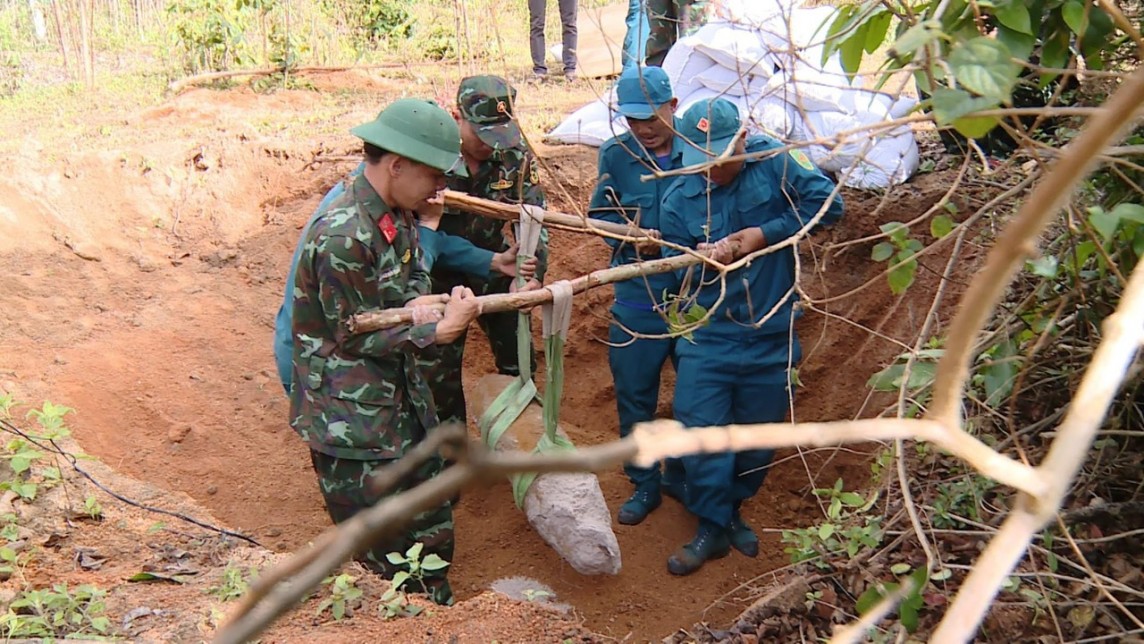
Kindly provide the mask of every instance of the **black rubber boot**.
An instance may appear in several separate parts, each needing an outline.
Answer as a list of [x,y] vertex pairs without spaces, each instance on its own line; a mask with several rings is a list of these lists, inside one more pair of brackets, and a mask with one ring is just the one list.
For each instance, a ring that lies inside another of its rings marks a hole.
[[671,574],[680,576],[689,575],[700,569],[706,561],[726,557],[730,551],[730,545],[726,530],[705,521],[701,521],[696,537],[689,543],[683,546],[670,556],[667,563],[668,569]]

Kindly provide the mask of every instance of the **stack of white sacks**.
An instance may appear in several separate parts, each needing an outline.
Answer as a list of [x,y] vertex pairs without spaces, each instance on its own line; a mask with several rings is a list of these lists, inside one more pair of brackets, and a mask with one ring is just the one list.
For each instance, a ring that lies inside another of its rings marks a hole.
[[[864,189],[883,188],[909,180],[919,163],[917,143],[908,125],[868,132],[863,127],[905,116],[916,106],[916,99],[862,89],[860,79],[848,79],[835,55],[823,62],[823,41],[838,11],[832,7],[794,8],[790,0],[723,0],[723,17],[707,24],[694,34],[677,41],[663,63],[679,102],[679,115],[698,100],[721,96],[735,103],[751,131],[766,134],[787,143],[814,141],[834,137],[839,138],[804,148],[817,166],[836,175],[847,186]],[[597,146],[627,129],[625,120],[612,109],[613,91],[580,109],[547,135],[549,141]]]

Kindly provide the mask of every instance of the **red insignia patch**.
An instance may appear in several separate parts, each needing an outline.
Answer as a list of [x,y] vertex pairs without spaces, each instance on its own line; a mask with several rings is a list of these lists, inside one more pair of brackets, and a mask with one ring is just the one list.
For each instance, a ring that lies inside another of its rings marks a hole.
[[704,133],[709,133],[709,122],[707,118],[701,118],[696,125],[696,129]]
[[379,228],[386,239],[388,243],[392,243],[398,234],[398,231],[393,220],[389,214],[384,215],[379,224]]

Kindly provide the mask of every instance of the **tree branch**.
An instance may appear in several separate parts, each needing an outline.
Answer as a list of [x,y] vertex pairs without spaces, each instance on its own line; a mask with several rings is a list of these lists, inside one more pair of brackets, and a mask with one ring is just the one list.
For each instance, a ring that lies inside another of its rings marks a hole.
[[[1054,517],[1083,462],[1112,401],[1128,371],[1144,336],[1144,269],[1137,267],[1130,279],[1116,312],[1104,321],[1105,333],[1043,463],[1036,470],[1046,485],[1045,493],[1037,495],[1019,495],[1014,509],[975,565],[934,635],[933,642],[964,642],[983,618],[1003,581],[1022,557],[1035,533]],[[1087,175],[1092,157],[1131,122],[1131,118],[1144,101],[1144,68],[1131,76],[1087,127],[1042,184],[1033,193],[1016,222],[999,238],[994,250],[1005,250],[1005,241],[1031,240],[1039,231],[1037,224],[1053,215],[1075,184]],[[988,268],[973,285],[990,284]],[[1024,229],[1024,237],[1010,240],[1010,229]],[[960,392],[960,380],[952,383]],[[983,301],[983,306],[992,306],[992,301]],[[967,293],[966,307],[972,301]]]
[[934,399],[927,416],[940,420],[950,426],[959,426],[959,402],[969,371],[975,337],[980,331],[1025,258],[1034,252],[1036,239],[1061,208],[1078,183],[1092,170],[1097,155],[1132,122],[1133,116],[1144,104],[1144,67],[1137,70],[1087,123],[1078,138],[1072,142],[1029,197],[1015,218],[998,237],[982,270],[964,295],[946,341],[946,351],[939,363],[933,388]]
[[[697,253],[693,253],[594,271],[571,281],[573,292],[577,294],[596,287],[644,276],[674,271],[706,261],[705,257]],[[477,298],[482,304],[482,313],[509,311],[530,307],[552,301],[552,294],[547,288],[532,291],[486,295]],[[348,328],[351,333],[363,333],[412,322],[412,308],[395,308],[358,314],[349,320]],[[443,311],[449,296],[441,294],[440,303],[431,305]]]
[[[549,210],[545,210],[543,225],[579,232],[598,233],[602,232],[628,242],[648,240],[654,234],[637,226],[593,219]],[[451,190],[444,190],[445,206],[463,210],[491,218],[512,221],[520,220],[521,209],[519,205],[508,204],[476,197],[465,193]]]

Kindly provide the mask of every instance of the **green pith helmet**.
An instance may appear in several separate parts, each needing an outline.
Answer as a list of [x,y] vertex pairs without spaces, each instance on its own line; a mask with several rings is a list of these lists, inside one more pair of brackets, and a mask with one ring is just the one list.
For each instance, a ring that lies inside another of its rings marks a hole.
[[380,112],[374,120],[351,129],[354,135],[366,142],[390,152],[448,173],[468,177],[467,168],[460,155],[461,145],[460,131],[456,122],[449,113],[431,101],[414,98],[402,98],[393,102]]

